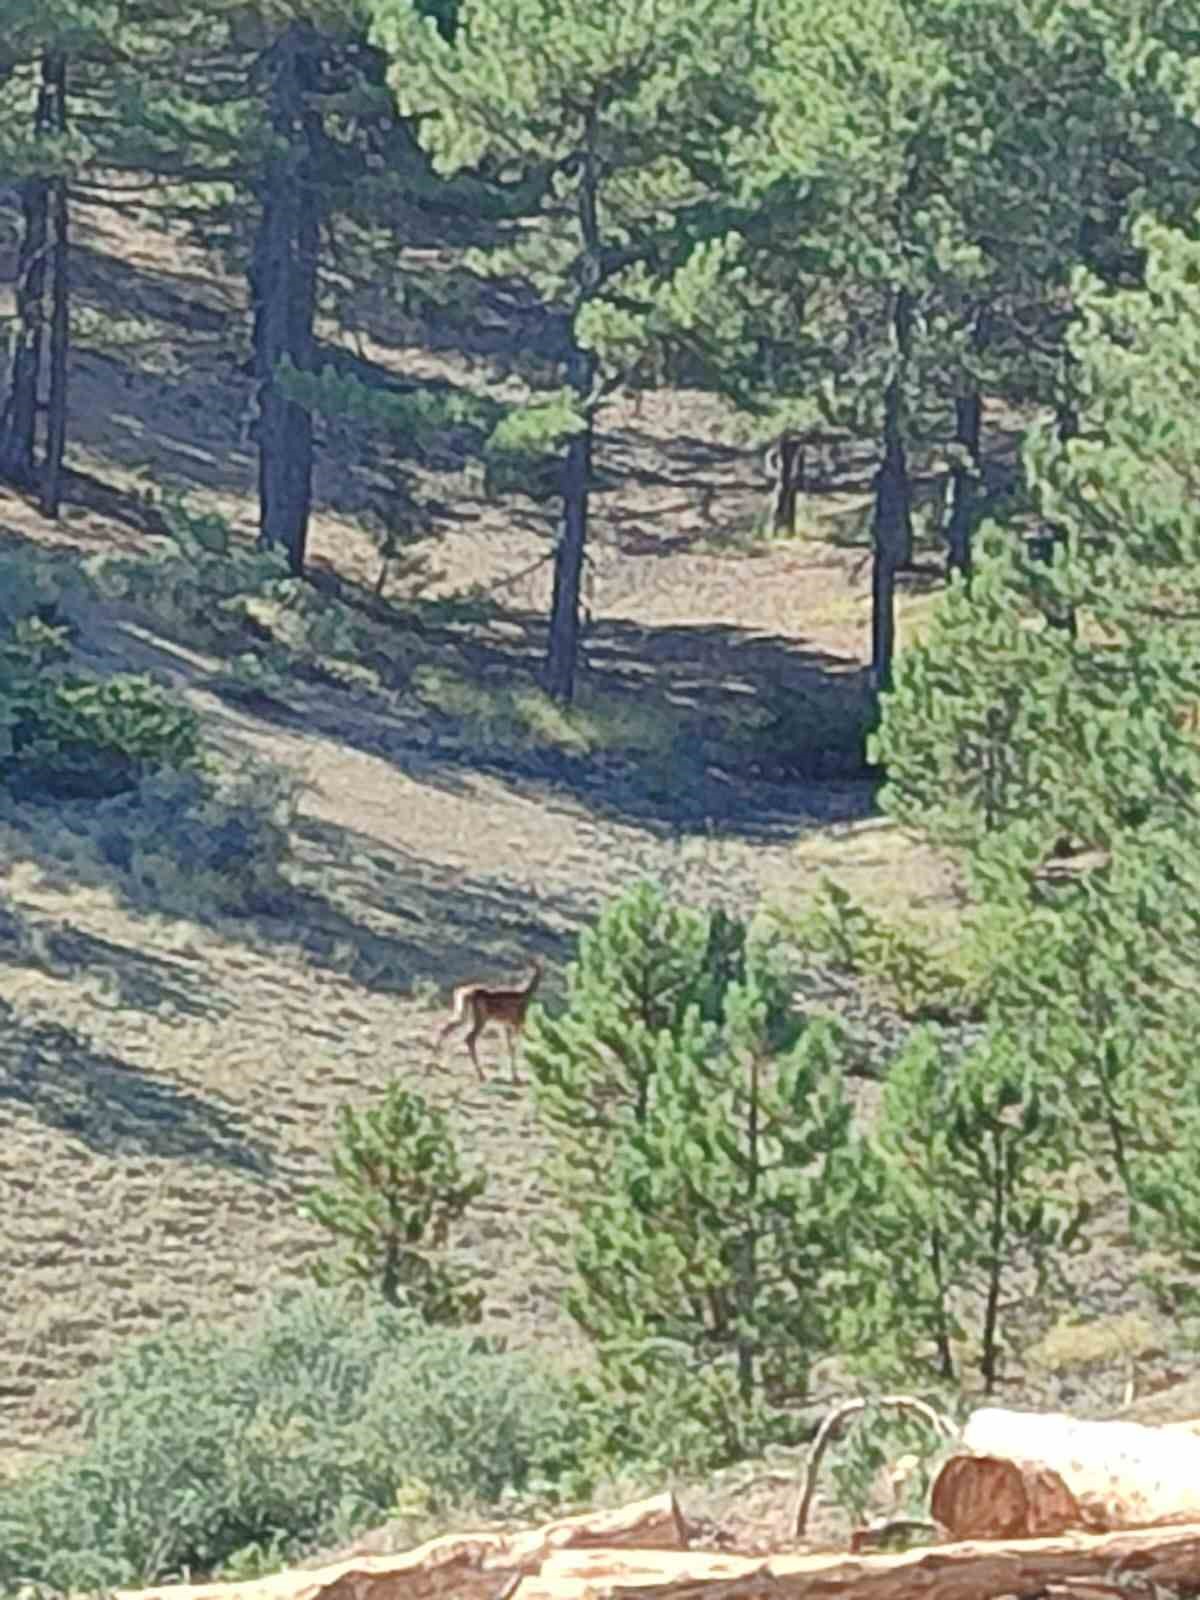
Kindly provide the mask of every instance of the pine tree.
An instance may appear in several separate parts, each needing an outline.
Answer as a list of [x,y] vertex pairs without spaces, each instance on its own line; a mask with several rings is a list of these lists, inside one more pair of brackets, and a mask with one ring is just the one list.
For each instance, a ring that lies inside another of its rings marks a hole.
[[852,1310],[848,1331],[875,1370],[928,1364],[942,1381],[958,1377],[958,1352],[966,1341],[977,1350],[981,1375],[990,1394],[999,1376],[1002,1351],[1021,1327],[1016,1278],[1032,1268],[1041,1291],[1048,1281],[1062,1282],[1066,1261],[1086,1245],[1087,1203],[1063,1180],[1079,1152],[1079,1120],[1066,1100],[1045,1094],[1037,1072],[999,1028],[956,1060],[934,1028],[917,1031],[887,1071],[879,1117],[861,1173],[859,1278],[846,1298]]
[[428,1324],[447,1325],[478,1320],[482,1294],[467,1286],[468,1275],[444,1259],[451,1226],[483,1191],[487,1180],[482,1173],[466,1174],[443,1112],[428,1106],[421,1096],[393,1082],[380,1107],[360,1113],[344,1105],[338,1119],[339,1139],[332,1156],[334,1183],[313,1189],[302,1209],[341,1240],[345,1251],[337,1263],[321,1263],[314,1274],[321,1283],[347,1278],[375,1287],[389,1304],[409,1307]]
[[567,1308],[594,1341],[613,1381],[636,1388],[654,1385],[665,1360],[731,1389],[743,1406],[804,1391],[808,1363],[830,1342],[832,1322],[819,1285],[841,1259],[848,1216],[850,1109],[840,1081],[838,1033],[832,1024],[796,1016],[786,966],[769,936],[721,916],[673,908],[647,884],[611,905],[581,941],[581,960],[570,970],[568,1006],[558,1019],[534,1018],[526,1045],[540,1113],[558,1147],[551,1174],[573,1222],[558,1236],[575,1268]]
[[404,0],[376,0],[375,36],[393,59],[391,78],[404,116],[419,117],[420,136],[443,174],[478,165],[526,188],[530,217],[481,263],[490,274],[516,274],[528,280],[568,329],[562,360],[563,387],[534,398],[521,430],[526,445],[563,451],[559,487],[564,519],[556,550],[545,684],[562,701],[573,696],[579,637],[579,597],[586,552],[595,417],[606,393],[621,384],[654,339],[646,271],[672,233],[671,214],[724,190],[720,141],[747,109],[739,88],[754,42],[743,7],[726,0],[622,0],[600,12],[583,0],[464,0],[451,45]]
[[[68,278],[69,219],[68,176],[89,154],[73,127],[69,104],[71,78],[77,61],[104,49],[114,10],[102,0],[80,0],[71,6],[48,8],[21,0],[4,0],[0,12],[7,58],[3,72],[5,111],[0,124],[0,146],[7,171],[19,178],[22,219],[16,278],[16,316],[6,391],[0,404],[0,475],[19,487],[37,491],[44,514],[58,516],[65,437],[69,327]],[[46,376],[46,422],[40,461],[37,446],[43,372]]]
[[[1195,997],[1197,795],[1200,765],[1190,713],[1200,698],[1200,656],[1195,633],[1200,565],[1200,521],[1192,493],[1193,397],[1199,372],[1200,242],[1147,219],[1134,230],[1131,243],[1145,254],[1145,289],[1115,289],[1081,271],[1071,287],[1080,317],[1068,338],[1079,402],[1079,432],[1065,441],[1051,420],[1030,431],[1024,461],[1036,513],[1063,532],[1048,563],[1022,563],[1012,555],[1013,532],[993,531],[968,597],[957,590],[926,642],[912,648],[885,708],[877,752],[890,764],[885,804],[910,824],[970,848],[976,891],[995,907],[1004,931],[989,951],[992,1019],[1039,1077],[1042,1095],[1078,1120],[1099,1173],[1124,1181],[1133,1204],[1165,1210],[1161,1164],[1191,1145],[1189,1097],[1199,1012]],[[1003,811],[986,809],[987,785],[971,782],[964,751],[1002,707],[1010,786]],[[1064,833],[1092,852],[1066,881],[1050,880],[1041,869]],[[1073,632],[1046,626],[1068,612],[1076,619]]]
[[527,1026],[524,1043],[539,1114],[556,1142],[555,1178],[562,1190],[591,1196],[604,1185],[616,1138],[631,1125],[646,1121],[658,1075],[678,1055],[703,1057],[709,1048],[727,978],[737,973],[736,956],[744,934],[719,913],[710,915],[669,903],[658,886],[647,880],[605,906],[595,925],[580,934],[577,960],[567,968],[567,1005],[557,1017],[535,1008]]

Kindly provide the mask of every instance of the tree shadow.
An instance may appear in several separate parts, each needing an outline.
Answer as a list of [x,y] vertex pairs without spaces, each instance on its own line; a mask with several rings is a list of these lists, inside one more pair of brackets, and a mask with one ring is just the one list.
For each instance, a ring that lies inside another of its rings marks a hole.
[[0,1098],[22,1104],[36,1120],[80,1140],[93,1151],[111,1156],[145,1155],[187,1161],[202,1161],[265,1179],[271,1172],[269,1152],[247,1136],[234,1115],[93,1045],[73,1029],[53,1022],[22,1022],[7,1002],[0,1000]]
[[[576,926],[591,905],[586,892],[542,887],[535,902],[525,887],[496,872],[462,872],[386,843],[359,830],[314,817],[302,817],[296,834],[319,869],[305,876],[319,878],[326,887],[319,890],[304,883],[287,892],[270,914],[255,918],[253,935],[271,941],[297,941],[314,962],[376,992],[407,995],[424,985],[449,986],[489,971],[518,973],[538,954],[555,970],[573,954],[573,937],[552,927]],[[327,888],[337,882],[337,904]]]
[[[866,671],[857,660],[731,625],[699,624],[652,627],[617,618],[595,621],[584,637],[580,677],[584,721],[591,706],[613,726],[612,740],[601,725],[591,749],[539,738],[535,728],[517,722],[519,695],[533,687],[544,649],[545,622],[533,613],[504,610],[492,628],[478,619],[423,627],[421,639],[427,657],[477,687],[484,711],[468,721],[408,695],[401,700],[307,683],[289,684],[286,698],[244,695],[217,682],[205,685],[232,699],[229,713],[310,737],[315,734],[387,761],[410,781],[463,794],[472,776],[489,775],[527,799],[571,801],[598,819],[641,826],[665,834],[770,840],[795,830],[870,815],[878,776],[845,733],[866,724],[870,698]],[[789,708],[803,724],[803,737],[791,751],[781,746],[763,706],[778,717]],[[644,748],[637,746],[638,729],[653,729]],[[634,729],[629,743],[620,730],[627,720]]]
[[109,940],[78,927],[52,923],[40,924],[10,906],[0,907],[0,963],[12,967],[35,967],[65,978],[81,972],[103,976],[109,983],[120,1006],[153,1014],[165,1010],[193,1018],[230,1014],[231,1005],[215,994],[198,961],[193,965]]

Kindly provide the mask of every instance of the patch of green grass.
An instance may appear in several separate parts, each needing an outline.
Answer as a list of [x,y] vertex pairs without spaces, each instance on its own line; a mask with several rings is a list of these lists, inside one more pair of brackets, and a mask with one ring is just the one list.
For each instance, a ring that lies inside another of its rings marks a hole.
[[412,684],[422,704],[460,722],[463,738],[477,748],[517,751],[555,750],[572,755],[668,752],[679,732],[662,714],[659,703],[626,693],[582,686],[574,704],[565,707],[533,685],[489,686],[446,668],[428,664],[415,669]]
[[1139,1356],[1155,1351],[1162,1340],[1147,1317],[1134,1312],[1080,1321],[1063,1314],[1042,1337],[1024,1352],[1025,1359],[1036,1368],[1053,1374],[1091,1367],[1135,1362]]

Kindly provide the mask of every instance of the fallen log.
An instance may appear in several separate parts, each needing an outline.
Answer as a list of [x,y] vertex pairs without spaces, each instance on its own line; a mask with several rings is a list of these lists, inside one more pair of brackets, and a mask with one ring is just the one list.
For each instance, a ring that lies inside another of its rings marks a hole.
[[1103,1535],[1078,1534],[1009,1544],[962,1542],[898,1554],[854,1557],[842,1554],[780,1555],[765,1559],[699,1552],[670,1552],[560,1551],[549,1556],[539,1571],[522,1578],[507,1600],[839,1600],[997,1600],[1001,1597],[1042,1594],[1050,1584],[1092,1583],[1106,1591],[1135,1576],[1143,1580],[1147,1594],[1155,1583],[1167,1589],[1200,1586],[1200,1523],[1182,1527]]
[[1049,1536],[1085,1526],[1081,1508],[1059,1475],[1037,1463],[1007,1460],[997,1456],[955,1455],[943,1464],[930,1489],[930,1516],[955,1539],[1011,1539]]
[[405,1553],[356,1557],[319,1569],[287,1571],[241,1582],[166,1585],[144,1590],[115,1590],[114,1600],[443,1600],[495,1600],[507,1574],[516,1583],[523,1573],[537,1570],[551,1551],[603,1547],[609,1556],[630,1548],[652,1557],[655,1552],[687,1549],[686,1524],[673,1493],[664,1493],[608,1511],[592,1511],[551,1522],[540,1529],[443,1536]]
[[437,1539],[409,1553],[357,1558],[315,1571],[293,1571],[242,1583],[167,1586],[145,1591],[118,1591],[120,1600],[429,1600],[737,1600],[996,1600],[999,1596],[1039,1593],[1054,1583],[1109,1585],[1135,1577],[1167,1588],[1200,1586],[1200,1523],[1103,1535],[1075,1534],[1009,1543],[960,1542],[898,1554],[852,1555],[840,1552],[804,1555],[742,1556],[680,1548],[687,1535],[675,1499],[668,1494],[611,1512],[572,1517],[520,1534],[490,1532]]
[[1121,1421],[1079,1421],[1066,1415],[1028,1413],[986,1407],[971,1414],[961,1434],[965,1453],[955,1454],[943,1466],[931,1488],[930,1514],[957,1538],[1011,1538],[1055,1533],[1073,1525],[1096,1532],[1200,1521],[1200,1438],[1185,1429],[1168,1429]]

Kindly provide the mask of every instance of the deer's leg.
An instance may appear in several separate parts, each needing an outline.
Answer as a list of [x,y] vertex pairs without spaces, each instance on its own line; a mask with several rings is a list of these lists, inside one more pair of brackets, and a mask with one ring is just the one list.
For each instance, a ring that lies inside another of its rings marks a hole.
[[506,1029],[511,1078],[515,1084],[518,1080],[516,1066],[516,1042],[519,1037],[519,1029],[511,1024],[507,1024]]
[[456,1029],[461,1026],[464,1020],[464,1010],[462,996],[456,996],[454,1001],[453,1012],[450,1018],[445,1025],[439,1032],[434,1049],[440,1051],[447,1037]]
[[481,1008],[474,1008],[472,1015],[471,1026],[466,1036],[466,1045],[481,1082],[484,1081],[484,1074],[478,1060],[476,1050],[476,1042],[485,1024],[486,1020]]

